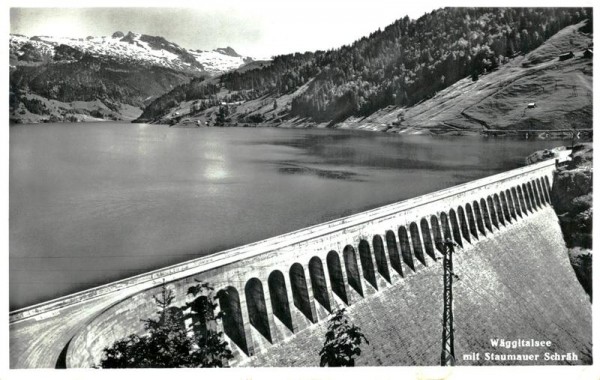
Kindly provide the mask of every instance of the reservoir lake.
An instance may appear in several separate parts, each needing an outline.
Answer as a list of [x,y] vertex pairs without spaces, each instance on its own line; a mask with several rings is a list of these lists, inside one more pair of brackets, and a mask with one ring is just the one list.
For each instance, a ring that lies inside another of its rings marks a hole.
[[9,232],[9,290],[11,311],[70,293],[337,218],[523,166],[525,157],[537,150],[568,144],[568,141],[499,139],[479,137],[442,137],[335,130],[296,130],[273,128],[172,128],[156,125],[103,122],[105,123],[10,125]]

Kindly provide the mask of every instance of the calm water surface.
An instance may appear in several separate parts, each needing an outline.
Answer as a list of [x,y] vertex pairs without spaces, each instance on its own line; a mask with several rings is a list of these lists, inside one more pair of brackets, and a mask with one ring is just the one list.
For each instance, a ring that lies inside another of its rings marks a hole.
[[19,125],[10,127],[10,308],[15,309],[79,290],[301,228],[314,224],[469,181],[523,165],[525,156],[536,150],[565,144],[560,141],[526,141],[459,137],[399,136],[366,132],[268,129],[175,129],[164,126],[109,123]]

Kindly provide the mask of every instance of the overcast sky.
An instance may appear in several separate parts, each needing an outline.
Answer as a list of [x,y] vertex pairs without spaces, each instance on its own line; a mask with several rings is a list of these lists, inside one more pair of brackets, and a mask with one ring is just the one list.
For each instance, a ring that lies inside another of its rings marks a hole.
[[[412,18],[417,18],[438,6],[430,2],[423,1],[410,5],[403,5],[401,1],[370,0],[366,1],[259,1],[221,1],[199,2],[196,8],[11,8],[11,32],[29,36],[44,35],[78,37],[111,35],[115,31],[134,32],[161,36],[186,48],[209,50],[219,47],[231,46],[241,54],[257,57],[267,57],[277,54],[334,48],[354,41],[407,15]],[[163,5],[174,3],[162,1]]]
[[407,15],[413,20],[430,11],[445,6],[589,6],[595,0],[480,0],[361,0],[127,0],[5,0],[8,6],[12,6],[10,13],[10,33],[75,37],[111,35],[115,31],[134,32],[161,36],[186,48],[207,50],[219,47],[231,46],[241,54],[261,58],[279,54],[336,48],[354,41]]

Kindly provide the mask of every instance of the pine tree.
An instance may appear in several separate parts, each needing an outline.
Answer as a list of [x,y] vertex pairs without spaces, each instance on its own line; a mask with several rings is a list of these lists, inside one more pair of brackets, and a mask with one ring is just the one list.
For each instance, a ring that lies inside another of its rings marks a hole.
[[223,105],[221,106],[220,106],[217,114],[216,119],[215,125],[220,126],[224,126],[225,124],[228,120],[227,118],[229,114],[229,109],[227,105]]

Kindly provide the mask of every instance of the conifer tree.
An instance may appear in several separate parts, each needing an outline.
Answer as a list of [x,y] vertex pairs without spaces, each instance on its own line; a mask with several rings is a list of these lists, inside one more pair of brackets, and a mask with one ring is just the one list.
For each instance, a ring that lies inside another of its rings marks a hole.
[[[158,309],[158,318],[143,320],[145,332],[143,335],[133,334],[114,343],[109,347],[105,348],[99,367],[104,368],[172,368],[195,367],[223,367],[233,356],[226,343],[222,338],[222,332],[215,331],[216,321],[222,315],[213,313],[216,307],[215,298],[212,293],[213,289],[208,284],[201,282],[189,288],[188,294],[192,294],[196,298],[181,309],[171,306],[174,299],[173,292],[163,284],[160,295],[153,297]],[[190,329],[199,332],[192,335],[185,326],[184,319],[190,317],[194,320]],[[186,315],[183,310],[189,310]]]

